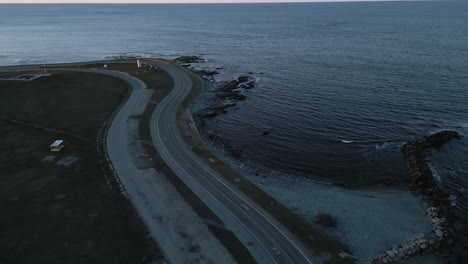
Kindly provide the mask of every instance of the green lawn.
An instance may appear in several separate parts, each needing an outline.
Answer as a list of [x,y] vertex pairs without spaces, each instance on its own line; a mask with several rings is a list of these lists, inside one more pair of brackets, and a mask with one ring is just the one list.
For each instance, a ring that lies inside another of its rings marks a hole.
[[[17,81],[0,81],[0,117],[20,121],[28,124],[21,124],[0,119],[0,203],[0,263],[136,263],[148,263],[162,258],[161,254],[147,234],[145,227],[137,217],[129,202],[119,192],[110,192],[102,174],[96,150],[96,138],[103,122],[124,97],[128,87],[126,82],[112,77],[88,73],[61,72],[29,82]],[[49,150],[49,145],[56,139],[65,139],[65,147],[59,154],[52,154]],[[70,156],[80,158],[77,162],[69,166],[60,166],[54,162]],[[58,132],[38,128],[39,126],[64,131],[71,134],[62,134]],[[54,161],[46,162],[41,160],[47,156],[54,156]]]

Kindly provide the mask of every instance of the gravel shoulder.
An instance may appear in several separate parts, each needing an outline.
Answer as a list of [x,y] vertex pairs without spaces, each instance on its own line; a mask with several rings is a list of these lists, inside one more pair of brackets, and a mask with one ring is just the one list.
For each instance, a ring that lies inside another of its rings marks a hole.
[[144,169],[139,168],[140,162],[137,154],[143,150],[142,142],[138,138],[138,128],[137,121],[131,119],[132,116],[141,116],[147,103],[151,97],[151,90],[147,90],[145,86],[140,80],[120,72],[119,77],[128,81],[133,86],[133,91],[128,100],[114,119],[110,128],[107,140],[108,152],[113,165],[121,180],[129,197],[160,247],[170,262],[177,263],[234,263],[233,259],[227,251],[211,233],[203,222],[183,199],[174,187],[169,183],[165,177],[152,168]]

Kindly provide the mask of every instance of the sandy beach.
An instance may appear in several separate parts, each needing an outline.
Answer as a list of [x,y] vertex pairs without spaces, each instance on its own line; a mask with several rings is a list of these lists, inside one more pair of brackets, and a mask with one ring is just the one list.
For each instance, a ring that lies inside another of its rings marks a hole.
[[[337,238],[349,246],[354,257],[358,259],[363,259],[375,256],[404,241],[421,233],[426,233],[432,231],[428,216],[424,212],[421,198],[407,191],[401,190],[350,190],[333,186],[311,182],[300,178],[286,178],[278,176],[265,178],[252,175],[248,177],[257,185],[311,223],[315,223],[315,216],[324,213],[333,217],[337,222],[336,228],[321,228],[328,234]],[[433,255],[408,260],[407,263],[443,263],[441,259]]]

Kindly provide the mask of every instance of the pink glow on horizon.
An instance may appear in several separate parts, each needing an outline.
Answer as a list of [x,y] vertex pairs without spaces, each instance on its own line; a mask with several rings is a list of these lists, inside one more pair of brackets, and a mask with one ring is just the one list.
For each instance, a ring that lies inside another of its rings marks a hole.
[[[44,3],[130,3],[128,4],[137,3],[271,3],[294,2],[346,2],[369,1],[390,1],[388,0],[132,0],[69,0],[0,0],[0,4],[4,3],[17,4],[31,3],[35,4]],[[410,1],[408,0],[396,0],[399,1]]]

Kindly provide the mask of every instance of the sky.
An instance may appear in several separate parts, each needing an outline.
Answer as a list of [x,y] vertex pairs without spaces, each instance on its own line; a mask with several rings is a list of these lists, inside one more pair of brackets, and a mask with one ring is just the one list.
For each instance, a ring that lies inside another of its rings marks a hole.
[[248,3],[257,2],[255,3],[264,2],[268,3],[277,2],[327,2],[362,1],[386,1],[384,0],[0,0],[0,3]]

